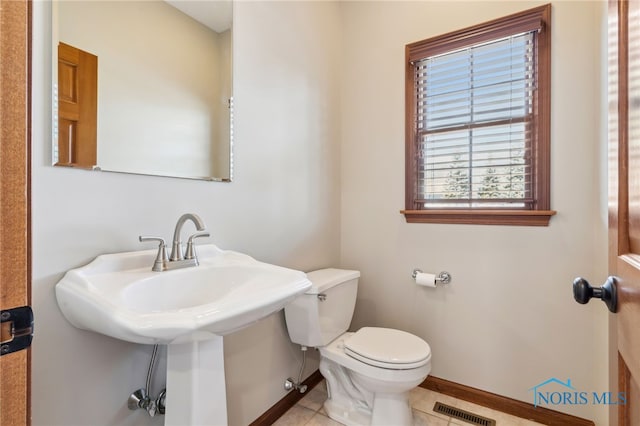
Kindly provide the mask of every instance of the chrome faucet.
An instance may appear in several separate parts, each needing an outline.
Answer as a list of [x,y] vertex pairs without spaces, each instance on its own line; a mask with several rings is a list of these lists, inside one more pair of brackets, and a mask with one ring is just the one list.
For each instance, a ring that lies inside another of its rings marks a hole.
[[[139,236],[140,242],[153,241],[159,241],[158,251],[152,270],[157,272],[188,267],[195,266],[199,264],[195,250],[194,239],[201,237],[207,237],[211,235],[205,229],[204,223],[198,215],[192,213],[188,213],[182,215],[178,220],[174,231],[171,254],[170,257],[167,257],[165,239],[158,237],[147,237]],[[183,256],[182,250],[181,233],[183,225],[189,220],[192,221],[196,227],[197,232],[191,235],[188,239],[186,252]]]
[[[174,231],[172,247],[170,258],[170,261],[179,261],[185,259],[182,253],[181,240],[181,231],[183,226],[187,220],[191,220],[196,227],[197,231],[203,231],[205,227],[204,223],[198,215],[191,213],[186,213],[181,216],[178,220]],[[196,238],[196,235],[201,236],[210,236],[205,231],[206,235],[200,235],[196,234],[192,235],[189,239],[190,244],[192,244],[192,238]]]

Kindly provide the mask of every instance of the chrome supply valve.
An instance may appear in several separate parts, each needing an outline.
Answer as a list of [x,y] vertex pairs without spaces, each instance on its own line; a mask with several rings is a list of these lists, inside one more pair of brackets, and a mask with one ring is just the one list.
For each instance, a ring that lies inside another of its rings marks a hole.
[[284,385],[284,389],[287,391],[296,390],[300,393],[302,394],[306,392],[307,390],[307,385],[299,383],[296,383],[293,378],[289,378],[285,380]]
[[157,400],[155,401],[151,399],[144,388],[141,388],[134,392],[129,396],[127,407],[131,410],[141,409],[145,409],[151,417],[155,417],[158,414],[164,414],[164,406],[161,411],[158,408]]
[[158,350],[158,345],[156,344],[153,349],[147,373],[146,386],[135,391],[129,396],[127,404],[129,410],[133,410],[142,409],[146,410],[150,417],[154,417],[159,414],[164,416],[165,412],[165,403],[166,389],[163,389],[155,400],[150,397],[147,390],[150,389],[156,357]]
[[159,414],[165,415],[166,405],[166,389],[163,389],[158,396],[156,400],[156,404]]
[[284,388],[286,391],[297,390],[300,394],[304,394],[307,390],[307,385],[302,382],[302,376],[304,369],[306,361],[306,355],[308,348],[305,346],[301,346],[302,356],[302,361],[298,376],[298,380],[296,381],[290,377],[285,380],[284,384]]
[[144,408],[147,406],[149,399],[145,388],[142,388],[135,391],[129,396],[127,405],[129,410],[135,410],[140,408]]

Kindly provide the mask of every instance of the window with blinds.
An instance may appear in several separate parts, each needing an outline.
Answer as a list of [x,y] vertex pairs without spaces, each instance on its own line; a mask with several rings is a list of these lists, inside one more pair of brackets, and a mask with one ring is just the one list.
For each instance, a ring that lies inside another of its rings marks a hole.
[[[549,166],[550,4],[467,29],[407,45],[407,196],[405,216],[424,221],[436,217],[442,218],[455,216],[457,211],[483,211],[481,223],[486,223],[492,211],[503,211],[494,216],[506,217],[504,211],[544,211],[548,218],[554,213],[549,210]],[[465,223],[473,223],[473,217],[465,213]],[[439,217],[428,211],[444,211]]]
[[531,169],[532,108],[535,88],[535,50],[533,33],[530,32],[424,59],[415,63],[417,92],[418,182],[419,202],[428,207],[466,207],[483,206],[520,208],[532,204],[531,187],[532,176]]

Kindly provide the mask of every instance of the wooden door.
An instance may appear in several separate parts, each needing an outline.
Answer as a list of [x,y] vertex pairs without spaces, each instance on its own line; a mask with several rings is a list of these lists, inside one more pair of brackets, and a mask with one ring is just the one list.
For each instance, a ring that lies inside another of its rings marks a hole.
[[97,56],[61,42],[58,47],[58,114],[59,118],[58,133],[58,159],[55,165],[90,168],[97,164],[97,68],[98,60]]
[[609,267],[611,275],[616,277],[618,293],[617,316],[618,390],[623,393],[625,403],[618,406],[618,425],[640,426],[640,222],[640,0],[627,1],[609,0],[609,6],[609,159],[610,163],[609,186]]
[[[29,214],[30,85],[31,2],[23,0],[0,0],[0,59],[2,66],[0,77],[0,308],[7,309],[29,304],[30,272]],[[29,403],[30,349],[0,356],[0,425],[18,426],[30,423]]]

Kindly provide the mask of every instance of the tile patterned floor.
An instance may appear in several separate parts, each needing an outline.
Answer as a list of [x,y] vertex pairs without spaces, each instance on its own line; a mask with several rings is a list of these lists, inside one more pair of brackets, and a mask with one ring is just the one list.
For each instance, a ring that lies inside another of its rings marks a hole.
[[[436,401],[472,412],[478,415],[494,419],[497,426],[533,426],[541,424],[506,414],[422,388],[417,388],[411,391],[410,398],[414,419],[414,426],[468,426],[470,424],[433,411],[433,407]],[[302,399],[274,424],[274,426],[342,426],[342,424],[331,419],[326,414],[322,406],[327,397],[325,381],[323,381],[313,389],[308,392]]]

